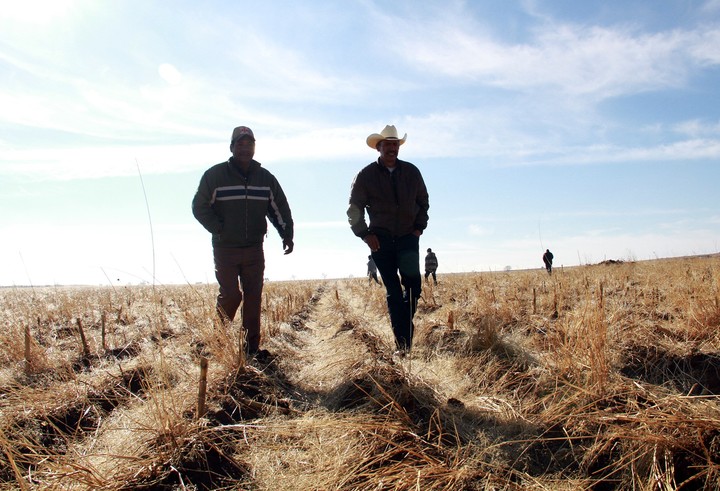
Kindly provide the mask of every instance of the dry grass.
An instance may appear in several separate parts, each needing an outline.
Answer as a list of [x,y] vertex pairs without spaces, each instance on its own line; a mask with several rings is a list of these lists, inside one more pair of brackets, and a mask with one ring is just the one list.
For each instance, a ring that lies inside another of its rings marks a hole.
[[[0,317],[0,489],[125,489],[384,490],[419,489],[520,490],[580,489],[623,490],[720,489],[720,259],[716,256],[562,268],[549,277],[544,270],[442,275],[437,286],[426,284],[416,320],[416,342],[411,358],[395,360],[383,289],[362,279],[267,283],[263,303],[263,345],[274,355],[267,363],[243,359],[239,326],[224,327],[215,320],[213,286],[2,289]],[[208,359],[206,412],[197,415],[200,359]]]

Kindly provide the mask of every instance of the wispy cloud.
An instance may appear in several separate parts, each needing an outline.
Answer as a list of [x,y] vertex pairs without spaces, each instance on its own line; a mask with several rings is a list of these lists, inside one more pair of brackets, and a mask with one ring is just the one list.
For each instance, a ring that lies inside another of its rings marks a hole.
[[706,13],[711,13],[720,12],[720,0],[708,0],[702,5],[701,10]]
[[[185,172],[227,158],[227,153],[220,150],[218,145],[206,144],[207,145],[145,146],[135,146],[77,147],[68,149],[54,148],[45,148],[4,151],[0,161],[0,175],[14,175],[31,181],[42,180],[58,180],[89,179],[137,175],[139,167],[143,174],[155,174]],[[214,161],[212,155],[217,157]]]
[[695,120],[683,121],[674,125],[673,130],[677,133],[695,138],[710,137],[720,137],[720,121],[710,122],[694,119]]
[[509,90],[532,91],[545,87],[568,95],[590,97],[598,101],[614,96],[683,85],[689,76],[703,66],[720,62],[719,42],[720,30],[713,26],[701,27],[694,31],[683,30],[649,33],[627,26],[606,27],[550,22],[536,27],[532,32],[532,38],[523,43],[510,44],[496,39],[480,25],[469,22],[465,12],[459,11],[456,18],[435,18],[420,25],[417,20],[400,22],[394,33],[392,46],[408,65],[425,72]]
[[475,237],[480,237],[492,235],[492,230],[487,227],[480,225],[476,224],[472,224],[467,226],[467,231],[468,235]]
[[631,163],[684,162],[714,160],[720,158],[720,140],[712,139],[693,139],[664,144],[642,147],[624,147],[616,145],[594,145],[579,147],[556,148],[545,154],[540,152],[508,159],[497,166],[504,167],[543,165],[551,165],[574,166],[604,164]]

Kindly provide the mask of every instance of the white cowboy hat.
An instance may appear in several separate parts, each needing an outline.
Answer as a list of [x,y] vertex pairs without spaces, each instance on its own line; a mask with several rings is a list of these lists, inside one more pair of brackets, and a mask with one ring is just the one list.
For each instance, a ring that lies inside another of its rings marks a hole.
[[394,125],[388,125],[379,133],[381,134],[374,133],[368,136],[366,142],[371,148],[376,149],[379,142],[385,140],[398,140],[400,146],[406,141],[407,135],[406,133],[401,140],[398,136],[398,133]]

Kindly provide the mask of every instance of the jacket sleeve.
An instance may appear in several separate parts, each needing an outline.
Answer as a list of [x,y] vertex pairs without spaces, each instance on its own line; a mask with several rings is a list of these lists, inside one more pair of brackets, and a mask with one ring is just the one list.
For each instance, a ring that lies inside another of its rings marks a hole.
[[282,188],[276,178],[272,177],[271,184],[271,194],[267,211],[267,217],[276,229],[282,239],[288,239],[292,240],[294,236],[294,224],[290,208],[285,194]]
[[418,177],[419,181],[418,185],[418,189],[416,197],[417,213],[414,222],[414,226],[416,230],[424,231],[427,227],[429,216],[428,217],[429,203],[429,195],[425,184],[421,174],[418,170]]
[[223,223],[221,219],[216,213],[212,206],[214,199],[214,191],[209,183],[207,171],[202,177],[195,195],[192,201],[192,211],[194,216],[203,226],[207,230],[211,233],[216,234],[221,232],[223,227]]
[[348,209],[347,210],[348,221],[354,234],[362,239],[369,234],[368,225],[365,218],[365,208],[367,204],[367,192],[365,188],[361,173],[358,173],[352,183]]

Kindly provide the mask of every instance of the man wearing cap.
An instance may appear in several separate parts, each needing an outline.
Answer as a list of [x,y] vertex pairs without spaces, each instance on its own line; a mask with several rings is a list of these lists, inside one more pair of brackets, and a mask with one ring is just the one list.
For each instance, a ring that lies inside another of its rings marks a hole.
[[294,233],[292,215],[285,195],[277,179],[254,159],[255,139],[252,130],[245,126],[238,126],[232,133],[230,148],[232,155],[229,160],[215,165],[207,170],[202,177],[192,203],[193,216],[211,233],[216,277],[219,285],[216,308],[223,322],[232,322],[242,302],[242,320],[246,335],[246,348],[250,356],[267,356],[267,350],[259,351],[261,300],[265,264],[263,243],[267,230],[266,216],[280,234],[285,254],[290,254],[294,247],[293,239]]
[[[388,125],[379,133],[370,134],[366,141],[368,145],[379,152],[379,158],[362,169],[355,178],[352,184],[347,214],[352,231],[366,243],[377,266],[386,288],[389,314],[398,352],[402,357],[411,350],[414,326],[412,321],[421,292],[421,276],[419,262],[419,237],[427,227],[429,203],[428,193],[419,169],[411,163],[398,159],[399,147],[406,141],[407,135],[400,139],[394,126]],[[366,211],[369,219],[369,225],[365,217]]]

